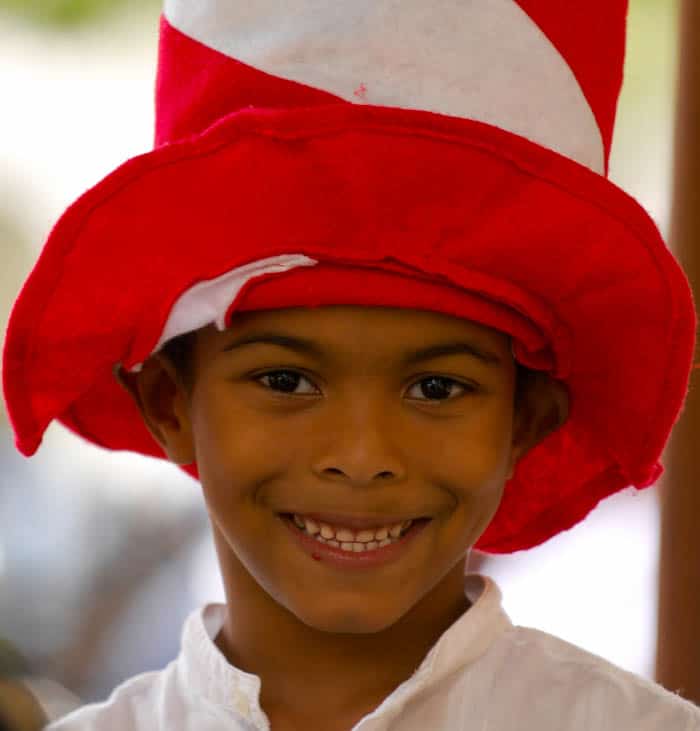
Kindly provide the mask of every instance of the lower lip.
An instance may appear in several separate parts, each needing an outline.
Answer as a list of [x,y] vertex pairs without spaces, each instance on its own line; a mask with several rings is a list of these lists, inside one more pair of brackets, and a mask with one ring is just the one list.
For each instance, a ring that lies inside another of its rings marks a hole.
[[424,520],[414,523],[400,539],[383,547],[361,552],[351,552],[322,543],[296,527],[291,518],[283,515],[277,515],[293,535],[303,549],[315,560],[343,569],[355,569],[374,568],[397,560],[404,555],[416,538],[432,520]]

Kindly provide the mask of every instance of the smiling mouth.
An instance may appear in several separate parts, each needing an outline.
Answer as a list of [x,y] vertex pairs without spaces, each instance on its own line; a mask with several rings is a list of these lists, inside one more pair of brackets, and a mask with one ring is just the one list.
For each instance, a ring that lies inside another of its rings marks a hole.
[[392,527],[367,528],[351,531],[346,528],[333,528],[327,524],[312,522],[307,517],[292,513],[278,513],[278,518],[287,525],[287,529],[296,534],[302,546],[316,560],[339,569],[370,569],[397,561],[414,541],[417,536],[432,522],[432,518],[423,518],[409,519],[396,523]]
[[327,522],[314,516],[289,513],[283,513],[279,516],[284,518],[300,532],[322,543],[348,551],[359,552],[377,549],[399,541],[413,528],[431,521],[427,517],[411,519],[382,524],[376,520],[352,521],[357,526],[358,523],[375,524],[370,527],[354,527]]

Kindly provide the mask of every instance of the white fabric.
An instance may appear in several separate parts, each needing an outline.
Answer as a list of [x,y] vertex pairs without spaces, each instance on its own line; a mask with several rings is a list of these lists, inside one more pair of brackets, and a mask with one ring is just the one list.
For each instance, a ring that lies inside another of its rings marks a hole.
[[[158,342],[152,352],[158,352],[166,342],[175,337],[214,323],[220,331],[225,329],[224,319],[229,307],[234,301],[246,283],[260,276],[272,273],[281,273],[297,267],[317,265],[317,261],[302,254],[286,254],[255,261],[232,270],[216,278],[200,282],[185,291],[176,301],[172,308]],[[129,370],[136,372],[141,370],[143,364],[137,364]]]
[[424,110],[486,122],[522,136],[569,157],[603,175],[604,149],[601,133],[592,110],[571,68],[549,39],[514,0],[351,0],[245,0],[165,0],[164,14],[171,25],[200,43],[265,72],[332,93],[350,102]]
[[[374,710],[355,725],[352,731],[663,731],[700,731],[700,709],[652,682],[625,671],[600,658],[555,637],[535,629],[513,626],[502,607],[500,589],[490,578],[472,574],[465,577],[465,591],[474,605],[443,633],[412,677],[405,681]],[[260,678],[230,665],[213,642],[224,621],[225,605],[209,604],[191,613],[184,625],[180,655],[163,670],[143,673],[120,685],[104,703],[88,705],[47,726],[48,731],[268,731],[269,723],[259,704]],[[322,731],[322,719],[310,731]]]

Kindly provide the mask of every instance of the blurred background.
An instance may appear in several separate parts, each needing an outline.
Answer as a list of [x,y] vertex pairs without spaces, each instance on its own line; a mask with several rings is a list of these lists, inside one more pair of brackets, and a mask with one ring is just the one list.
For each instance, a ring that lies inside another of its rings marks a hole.
[[[178,654],[182,622],[191,611],[205,602],[223,600],[223,591],[199,486],[172,465],[126,453],[109,453],[87,444],[58,425],[51,426],[37,455],[29,460],[17,453],[5,414],[0,409],[0,670],[25,679],[50,720],[85,703],[105,699],[116,685],[138,673],[161,668]],[[0,0],[0,331],[4,334],[9,310],[53,223],[72,201],[126,159],[152,148],[153,96],[157,48],[159,0]],[[532,550],[508,556],[473,555],[469,568],[492,575],[503,588],[505,608],[515,623],[540,628],[602,656],[631,671],[653,679],[655,648],[660,489],[660,485],[642,491],[629,489],[605,501],[579,526]],[[611,179],[637,198],[667,235],[669,226],[678,8],[677,0],[631,0],[625,81],[620,102],[611,161]]]

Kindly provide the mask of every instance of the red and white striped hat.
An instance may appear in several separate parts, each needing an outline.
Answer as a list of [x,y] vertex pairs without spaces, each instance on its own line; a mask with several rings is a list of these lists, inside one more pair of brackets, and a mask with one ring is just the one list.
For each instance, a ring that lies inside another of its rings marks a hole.
[[112,373],[116,363],[133,370],[170,338],[213,322],[223,330],[234,311],[344,304],[424,309],[475,320],[512,336],[515,359],[566,383],[571,397],[568,421],[524,457],[506,486],[501,507],[476,547],[496,554],[531,547],[576,524],[603,498],[627,486],[647,487],[663,473],[659,458],[685,401],[695,340],[696,317],[689,282],[642,206],[606,178],[616,106],[622,80],[627,0],[592,0],[586,4],[535,0],[353,0],[257,0],[253,2],[166,0],[161,25],[155,150],[127,161],[72,205],[55,226],[12,311],[4,354],[4,391],[19,450],[33,455],[53,418],[97,445],[165,457]]

